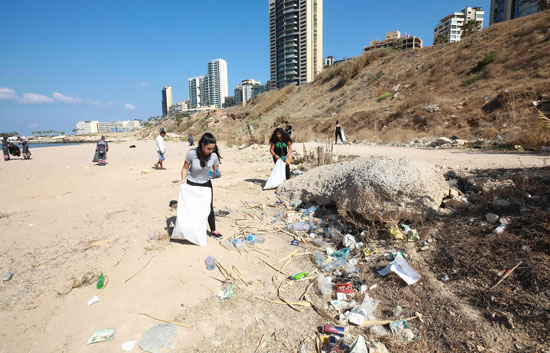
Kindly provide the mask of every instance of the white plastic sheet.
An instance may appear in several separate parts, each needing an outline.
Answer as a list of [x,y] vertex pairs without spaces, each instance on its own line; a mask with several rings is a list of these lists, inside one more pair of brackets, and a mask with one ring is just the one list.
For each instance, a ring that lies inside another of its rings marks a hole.
[[416,283],[420,279],[420,275],[410,266],[402,256],[402,255],[398,253],[394,260],[390,263],[383,269],[377,272],[381,275],[385,276],[391,272],[396,273],[400,277],[409,285]]
[[346,139],[345,136],[344,131],[345,130],[341,129],[341,137],[343,142],[346,143]]
[[207,220],[210,212],[211,196],[211,189],[208,187],[194,186],[187,184],[180,185],[180,191],[178,200],[177,217],[171,237],[173,239],[187,240],[200,246],[207,246],[207,233],[206,235]]
[[286,180],[286,173],[285,169],[287,164],[280,159],[278,159],[270,174],[270,175],[264,187],[264,191],[265,190],[277,188],[280,184]]

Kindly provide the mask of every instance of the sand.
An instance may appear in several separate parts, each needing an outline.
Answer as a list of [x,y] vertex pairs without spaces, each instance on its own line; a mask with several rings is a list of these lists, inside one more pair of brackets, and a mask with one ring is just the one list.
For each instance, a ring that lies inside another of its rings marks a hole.
[[[224,342],[234,342],[243,331],[264,325],[277,332],[277,317],[268,312],[274,305],[236,301],[220,302],[216,293],[223,288],[219,271],[206,271],[203,260],[211,254],[227,267],[236,266],[253,285],[242,290],[240,295],[250,300],[257,294],[272,298],[276,297],[271,286],[274,271],[258,260],[258,253],[227,251],[211,238],[207,248],[165,241],[147,241],[151,234],[166,235],[166,220],[176,214],[168,206],[169,201],[177,199],[180,169],[189,148],[186,143],[167,142],[166,171],[152,169],[156,159],[154,141],[110,143],[107,166],[101,167],[92,163],[94,145],[81,145],[32,149],[33,159],[28,161],[20,159],[0,163],[1,196],[0,213],[1,244],[0,272],[14,271],[13,279],[0,284],[0,352],[121,352],[120,345],[128,340],[138,340],[142,333],[159,322],[136,313],[143,313],[192,325],[190,329],[180,328],[174,351],[195,347],[192,351],[239,351],[239,347],[215,349]],[[262,191],[260,183],[266,179],[272,166],[266,147],[259,150],[222,147],[222,178],[214,181],[214,207],[231,211],[230,216],[217,218],[218,230],[228,238],[239,232],[233,220],[243,208],[242,200],[269,205],[277,201],[273,191]],[[454,168],[483,168],[544,166],[546,156],[512,153],[481,153],[457,150],[423,150],[404,148],[360,146],[335,146],[335,152],[366,157],[373,155],[407,156]],[[266,234],[267,242],[256,246],[268,255],[263,258],[274,262],[293,250],[289,235]],[[103,328],[117,328],[113,342],[85,346],[92,332]],[[106,288],[98,292],[94,282],[72,289],[87,274],[94,279],[100,272],[109,277]],[[303,270],[306,262],[289,265],[288,272]],[[317,314],[309,313],[300,325],[305,327]],[[86,302],[97,294],[101,301],[90,307]],[[295,315],[290,308],[277,306],[276,310],[286,310]],[[302,152],[301,144],[294,148]]]

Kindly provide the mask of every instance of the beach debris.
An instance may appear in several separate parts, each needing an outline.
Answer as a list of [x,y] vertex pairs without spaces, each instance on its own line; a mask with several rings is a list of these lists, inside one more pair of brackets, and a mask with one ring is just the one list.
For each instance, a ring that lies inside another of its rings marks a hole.
[[409,326],[408,321],[404,320],[399,320],[389,324],[390,329],[392,333],[393,334],[394,334],[399,341],[404,342],[410,342],[414,340],[415,340],[416,336],[415,335],[412,331]]
[[323,325],[321,328],[321,332],[325,333],[332,334],[340,336],[344,336],[345,332],[345,328],[343,327],[336,326],[330,325]]
[[298,241],[295,239],[294,239],[289,243],[294,246],[298,246],[300,245]]
[[99,300],[98,296],[94,296],[94,297],[87,301],[87,304],[90,306],[98,302]]
[[395,240],[406,240],[410,242],[413,242],[419,240],[418,232],[416,230],[405,224],[400,224],[400,226],[395,225],[391,227],[389,234],[389,237]]
[[420,279],[420,275],[408,264],[400,252],[395,256],[395,260],[390,263],[383,269],[377,272],[381,275],[385,276],[391,272],[395,273],[401,278],[409,285],[416,283]]
[[89,339],[87,343],[88,345],[91,344],[97,343],[99,342],[110,341],[113,339],[116,329],[112,328],[108,328],[110,329],[102,329],[95,332],[92,335]]
[[147,263],[138,271],[133,275],[127,279],[126,279],[124,283],[126,283],[136,276],[144,269],[146,269],[144,268],[148,266],[147,265],[151,262],[152,258],[152,256]]
[[325,277],[324,275],[320,274],[319,273],[317,280],[317,289],[319,293],[322,296],[326,296],[332,293],[332,281],[331,277]]
[[139,347],[143,350],[147,352],[154,353],[161,353],[165,351],[174,347],[175,339],[177,335],[177,326],[172,324],[164,323],[155,326],[144,332],[139,341]]
[[293,280],[297,280],[301,279],[305,277],[307,277],[308,274],[304,272],[300,272],[298,273],[297,273],[288,277],[289,279]]
[[121,349],[128,352],[132,351],[135,346],[137,343],[137,341],[127,341],[121,345]]
[[233,282],[227,286],[222,290],[218,292],[218,297],[222,300],[228,299],[232,297],[234,294],[234,282]]
[[97,289],[102,289],[104,286],[105,282],[105,278],[103,274],[100,274],[97,281],[96,286]]
[[14,273],[10,271],[9,271],[5,273],[2,278],[2,281],[7,281],[11,280],[12,276],[13,278]]
[[207,270],[212,271],[216,268],[216,260],[210,255],[206,257],[205,261],[205,265]]
[[521,260],[517,265],[515,265],[512,269],[507,271],[499,281],[493,286],[489,289],[491,290],[495,288],[510,275],[513,271],[517,269],[522,262]]
[[493,223],[499,220],[499,216],[493,213],[487,213],[485,216],[486,221],[490,223]]
[[369,349],[367,348],[366,343],[362,335],[358,335],[353,342],[350,347],[351,350],[350,353],[369,353]]

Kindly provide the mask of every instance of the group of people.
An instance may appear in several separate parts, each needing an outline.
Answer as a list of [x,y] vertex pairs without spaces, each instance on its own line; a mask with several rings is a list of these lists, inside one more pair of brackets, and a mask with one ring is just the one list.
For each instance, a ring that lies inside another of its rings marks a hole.
[[28,141],[19,135],[17,138],[21,147],[20,149],[15,145],[13,143],[9,142],[7,136],[3,136],[2,141],[2,149],[5,162],[10,160],[10,153],[17,156],[22,155],[24,160],[31,159],[31,153],[29,147]]

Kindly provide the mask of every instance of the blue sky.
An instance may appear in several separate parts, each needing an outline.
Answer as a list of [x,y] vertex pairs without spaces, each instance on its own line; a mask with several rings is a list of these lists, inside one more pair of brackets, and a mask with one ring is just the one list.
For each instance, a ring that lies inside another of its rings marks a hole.
[[[235,84],[244,79],[253,78],[264,82],[269,79],[268,0],[213,1],[159,0],[32,1],[19,0],[15,1],[0,1],[0,132],[16,130],[24,135],[37,130],[63,130],[70,133],[78,120],[93,120],[108,121],[146,118],[161,114],[161,89],[166,83],[172,86],[175,103],[188,98],[187,78],[205,74],[207,62],[218,57],[227,60],[230,94]],[[332,55],[338,58],[357,55],[371,40],[383,38],[385,32],[396,30],[422,37],[425,46],[432,44],[433,28],[441,17],[469,6],[480,6],[486,10],[485,26],[488,25],[489,0],[455,1],[414,1],[324,0],[324,56]]]

